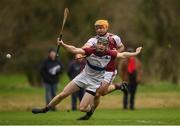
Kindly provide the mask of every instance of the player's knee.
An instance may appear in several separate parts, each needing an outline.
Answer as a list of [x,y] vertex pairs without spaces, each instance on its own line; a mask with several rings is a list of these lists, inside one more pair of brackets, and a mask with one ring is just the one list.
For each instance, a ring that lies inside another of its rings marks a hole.
[[96,92],[96,97],[99,97],[103,95],[104,93],[103,92],[105,91],[101,90],[98,90],[100,91]]
[[101,96],[102,95],[98,92],[97,91],[95,98],[97,98]]
[[81,112],[86,112],[87,111],[87,107],[83,106],[80,106],[79,109]]
[[106,89],[107,88],[103,89],[99,89],[96,94],[96,96],[100,96],[98,97],[106,95],[106,91],[107,93]]

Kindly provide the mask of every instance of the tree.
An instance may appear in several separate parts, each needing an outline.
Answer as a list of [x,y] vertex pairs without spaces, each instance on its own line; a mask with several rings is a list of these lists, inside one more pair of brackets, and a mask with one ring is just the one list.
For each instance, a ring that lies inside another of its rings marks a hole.
[[[140,27],[141,33],[143,36],[143,38],[146,43],[144,43],[146,51],[145,52],[145,61],[146,67],[151,75],[155,75],[159,74],[160,78],[164,80],[169,80],[173,82],[174,83],[178,83],[179,79],[178,77],[179,71],[179,67],[177,67],[179,63],[180,65],[179,54],[179,47],[180,49],[179,42],[180,38],[178,34],[180,31],[180,25],[178,15],[180,2],[176,0],[170,0],[172,1],[166,0],[162,1],[156,0],[151,0],[147,1],[143,0],[140,6],[141,6],[141,12],[140,23]],[[178,60],[173,60],[176,59]],[[152,66],[153,63],[153,68]]]

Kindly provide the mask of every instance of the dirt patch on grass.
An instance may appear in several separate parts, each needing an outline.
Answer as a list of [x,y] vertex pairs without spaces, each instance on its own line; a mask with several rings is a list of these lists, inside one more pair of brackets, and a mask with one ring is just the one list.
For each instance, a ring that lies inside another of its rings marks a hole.
[[[27,95],[23,95],[21,96],[16,97],[14,96],[10,97],[6,97],[6,98],[0,96],[0,111],[4,111],[19,110],[23,110],[32,111],[30,110],[34,107],[44,107],[45,105],[45,103],[44,96],[37,95],[25,96]],[[70,107],[70,99],[69,98],[65,99],[62,103],[63,104],[57,105],[58,109],[69,109]]]
[[[136,96],[136,108],[153,108],[172,107],[179,107],[180,105],[180,100],[179,102],[180,97],[180,93],[176,92],[168,93],[162,92],[164,93],[138,93]],[[26,110],[29,111],[34,107],[41,107],[45,105],[44,98],[44,96],[36,95],[23,95],[19,96],[9,96],[5,97],[0,96],[0,111],[22,110]],[[99,108],[103,108],[103,109],[107,108],[109,109],[118,108],[122,108],[122,94],[110,94],[112,95],[108,95],[101,98],[101,102]],[[69,97],[66,99],[59,105],[57,107],[59,110],[64,109],[68,110],[71,109],[71,102],[70,98],[72,97]]]
[[[172,93],[142,93],[137,94],[136,97],[135,104],[136,108],[154,108],[171,107],[179,107],[180,105],[180,101],[178,100],[180,97],[180,93],[174,92]],[[100,108],[122,108],[122,94],[120,95],[111,95],[103,97],[100,104]]]

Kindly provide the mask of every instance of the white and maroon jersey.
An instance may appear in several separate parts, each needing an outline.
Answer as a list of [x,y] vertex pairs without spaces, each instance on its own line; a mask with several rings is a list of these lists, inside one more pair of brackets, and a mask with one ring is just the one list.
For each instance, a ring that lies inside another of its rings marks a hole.
[[[118,49],[118,47],[120,47],[122,43],[121,40],[122,39],[118,36],[111,33],[107,33],[107,37],[109,41],[109,49],[112,49],[110,50],[114,49]],[[86,43],[87,44],[91,46],[96,46],[98,39],[100,36],[96,35],[98,36],[95,36],[89,39]]]
[[87,62],[87,63],[84,69],[84,72],[86,72],[86,74],[94,78],[102,78],[104,75],[105,71],[114,71],[115,69],[115,67],[111,65],[115,60],[117,56],[117,52],[112,50],[108,50],[104,53],[102,54],[101,52],[101,54],[96,51],[96,48],[85,48],[84,51],[85,49],[85,54],[87,57],[86,56]]
[[[122,43],[120,37],[111,33],[107,33],[107,36],[109,43],[108,47],[110,50],[117,49],[121,46]],[[90,45],[91,47],[95,47],[97,43],[98,39],[100,36],[96,35],[98,36],[95,36],[89,39],[86,44]],[[107,70],[106,71],[112,72],[116,70],[116,64],[115,60],[111,62],[110,62],[107,67]]]

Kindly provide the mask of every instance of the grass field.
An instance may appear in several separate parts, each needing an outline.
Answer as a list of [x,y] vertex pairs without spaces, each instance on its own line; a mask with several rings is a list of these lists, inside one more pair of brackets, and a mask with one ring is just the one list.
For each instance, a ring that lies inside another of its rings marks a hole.
[[[20,75],[16,75],[10,76],[0,75],[0,125],[22,125],[20,124],[29,125],[48,125],[52,124],[57,125],[133,125],[131,124],[138,125],[166,125],[180,125],[180,85],[174,85],[164,82],[156,84],[139,85],[137,94],[136,99],[136,110],[132,111],[128,110],[123,110],[121,102],[122,102],[122,93],[118,91],[114,92],[113,93],[102,98],[99,108],[90,120],[86,121],[77,121],[76,119],[84,114],[81,112],[75,112],[69,111],[70,107],[70,98],[68,98],[59,105],[58,106],[58,112],[50,112],[46,114],[33,115],[31,112],[31,108],[35,106],[44,106],[44,92],[43,88],[34,88],[29,86],[24,76]],[[68,81],[66,77],[63,81],[61,85],[59,85],[59,91],[63,88],[65,84]]]
[[147,125],[151,124],[156,125],[167,125],[180,124],[180,109],[172,108],[164,109],[143,109],[132,111],[128,111],[117,109],[105,109],[98,110],[90,120],[86,121],[80,121],[76,120],[77,118],[83,114],[84,113],[78,112],[68,112],[66,111],[50,112],[46,114],[33,115],[28,111],[18,111],[4,112],[0,112],[0,124],[14,124],[18,125],[22,124],[31,125],[49,125],[53,124],[60,125],[137,125],[135,124],[142,125]]

